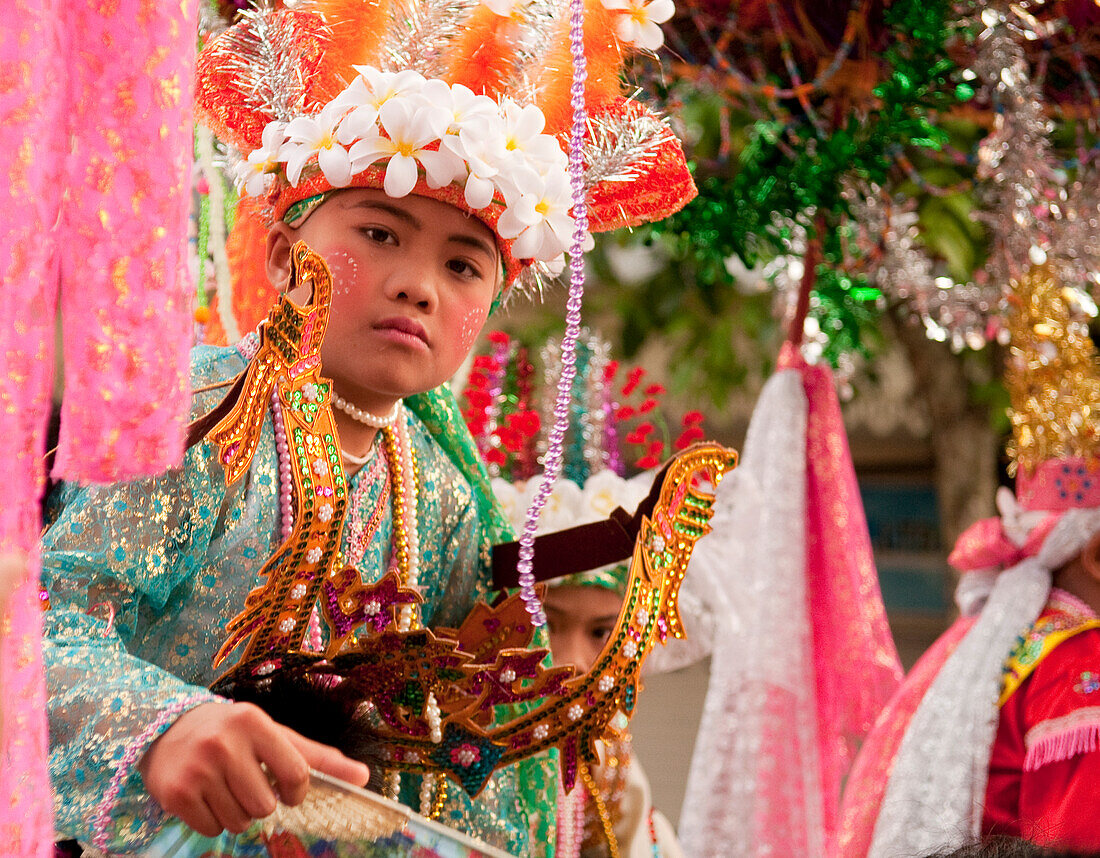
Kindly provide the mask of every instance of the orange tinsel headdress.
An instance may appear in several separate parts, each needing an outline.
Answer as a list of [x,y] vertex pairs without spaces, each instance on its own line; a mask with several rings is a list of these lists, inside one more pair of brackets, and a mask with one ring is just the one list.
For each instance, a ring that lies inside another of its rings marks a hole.
[[[283,217],[292,205],[337,187],[374,187],[398,198],[410,192],[443,200],[479,218],[497,234],[509,282],[557,264],[573,230],[565,145],[570,115],[571,62],[567,3],[503,0],[312,0],[288,9],[263,4],[209,43],[198,60],[198,115],[223,140],[241,151],[238,181],[244,195],[256,199],[250,210],[267,221]],[[603,231],[660,219],[678,210],[696,194],[679,143],[660,115],[622,94],[620,73],[626,52],[660,44],[658,24],[671,14],[671,0],[586,0],[584,44],[587,65],[584,176],[590,230]]]

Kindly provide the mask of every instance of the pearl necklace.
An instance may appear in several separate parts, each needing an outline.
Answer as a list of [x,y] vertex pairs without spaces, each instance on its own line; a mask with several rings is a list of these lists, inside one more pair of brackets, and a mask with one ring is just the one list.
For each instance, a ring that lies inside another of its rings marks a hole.
[[362,456],[357,456],[348,452],[341,447],[340,453],[345,462],[356,467],[360,467],[366,464],[372,457],[374,452],[374,448],[369,449],[367,453]]
[[[356,407],[338,395],[333,388],[332,395],[332,406],[341,411],[354,420],[369,427],[380,429],[392,427],[396,423],[401,407],[401,399],[396,402],[389,414],[382,416],[377,416]],[[349,457],[349,461],[355,461]]]

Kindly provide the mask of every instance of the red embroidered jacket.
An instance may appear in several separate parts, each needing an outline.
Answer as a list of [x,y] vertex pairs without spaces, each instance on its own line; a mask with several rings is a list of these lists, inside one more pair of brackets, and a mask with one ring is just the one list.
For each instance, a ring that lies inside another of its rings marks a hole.
[[1064,591],[1054,590],[1043,614],[1018,645],[1006,663],[999,724],[991,756],[983,826],[983,833],[1019,836],[1044,845],[1076,849],[1100,849],[1100,828],[1096,823],[1100,794],[1100,619],[1087,605]]

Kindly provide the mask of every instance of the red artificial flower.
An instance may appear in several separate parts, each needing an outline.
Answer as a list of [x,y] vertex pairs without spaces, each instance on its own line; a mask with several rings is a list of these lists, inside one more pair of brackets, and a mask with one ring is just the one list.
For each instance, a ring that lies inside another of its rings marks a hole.
[[658,402],[656,399],[650,398],[646,398],[638,408],[638,412],[642,414],[647,413],[657,406]]
[[[473,362],[473,369],[496,369],[496,362],[492,355],[475,355]],[[476,376],[484,377],[477,373],[471,373],[471,381]]]
[[495,330],[488,334],[489,341],[498,345],[504,345],[510,343],[510,337],[505,331]]
[[646,442],[646,433],[642,432],[640,426],[628,434],[625,439],[627,443],[640,445]]
[[697,426],[691,426],[684,431],[677,439],[674,445],[676,450],[684,450],[694,442],[703,438],[705,434],[703,430]]
[[629,374],[628,379],[621,392],[624,397],[629,396],[636,389],[645,373],[644,369],[640,367],[635,367]]
[[516,431],[526,438],[532,438],[536,436],[540,430],[541,424],[539,414],[533,410],[524,410],[518,414],[509,416],[509,421]]
[[644,392],[647,396],[652,397],[658,396],[664,394],[666,391],[664,387],[658,383],[653,383],[645,388]]
[[703,414],[697,410],[686,412],[683,417],[682,422],[684,426],[690,426],[698,424],[702,422],[704,418]]
[[631,406],[625,405],[620,407],[615,413],[616,418],[621,421],[630,419],[638,412]]
[[498,426],[494,429],[493,434],[500,442],[500,447],[513,452],[517,449],[518,435],[508,425]]
[[486,391],[475,388],[467,388],[464,392],[464,396],[473,408],[480,409],[485,409],[489,407],[492,401],[491,395]]
[[493,447],[485,452],[485,458],[488,463],[497,465],[499,466],[504,464],[506,460],[506,453],[499,447]]
[[664,442],[660,440],[655,440],[650,442],[647,449],[649,454],[659,456],[663,454],[664,448]]
[[660,459],[655,456],[649,454],[637,460],[636,466],[641,469],[646,470],[654,468],[660,465]]
[[605,384],[609,383],[617,372],[619,367],[619,361],[613,360],[608,362],[604,370],[604,382]]

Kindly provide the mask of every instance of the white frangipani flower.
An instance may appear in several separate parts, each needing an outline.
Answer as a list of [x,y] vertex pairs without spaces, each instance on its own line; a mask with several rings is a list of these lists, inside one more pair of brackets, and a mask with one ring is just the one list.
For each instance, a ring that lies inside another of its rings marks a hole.
[[602,0],[603,6],[607,9],[626,13],[615,17],[614,27],[616,35],[621,42],[646,50],[655,51],[663,45],[664,37],[659,25],[669,20],[675,12],[673,0]]
[[[532,259],[560,271],[563,251],[570,248],[574,227],[567,157],[556,137],[543,133],[546,119],[539,107],[503,97],[498,101],[463,86],[425,78],[415,70],[394,73],[359,65],[357,78],[315,116],[300,116],[288,124],[272,123],[265,129],[262,145],[236,170],[243,193],[258,196],[268,192],[276,180],[298,186],[303,172],[313,159],[332,187],[344,187],[373,164],[384,162],[382,187],[386,194],[399,199],[413,191],[422,172],[432,190],[454,183],[461,185],[466,206],[477,212],[502,199],[506,207],[496,228],[503,239],[515,241],[513,251],[521,259]],[[285,161],[285,175],[279,168]]]
[[[540,181],[534,183],[529,172],[523,179],[518,193],[507,199],[508,206],[498,221],[497,228],[501,236],[506,239],[514,238],[513,253],[519,259],[555,260],[563,251],[571,246],[574,222],[570,212],[573,203],[572,192],[568,176],[561,172],[539,177]],[[592,237],[588,235],[582,249],[587,250],[592,246]]]
[[516,17],[519,7],[526,4],[526,0],[481,0],[482,4],[489,9],[495,14],[501,17],[510,18]]
[[418,71],[408,70],[400,72],[384,72],[369,66],[355,66],[359,76],[336,99],[346,98],[351,111],[340,125],[339,138],[341,143],[348,145],[361,138],[369,136],[376,130],[376,123],[382,106],[391,99],[418,96],[428,82]]
[[545,125],[545,116],[536,105],[522,105],[506,97],[501,99],[500,113],[504,123],[504,146],[507,151],[517,155],[526,156],[525,160],[539,164],[560,164],[564,154],[555,137],[541,133]]
[[336,128],[347,108],[335,100],[324,107],[316,117],[303,116],[293,120],[285,127],[289,143],[284,151],[286,162],[287,178],[291,185],[297,185],[303,169],[309,160],[316,154],[318,164],[327,181],[334,187],[343,187],[349,183],[352,175],[351,161],[347,150],[336,140]]
[[247,196],[260,196],[266,193],[274,182],[280,159],[280,154],[286,140],[286,123],[275,121],[267,124],[262,133],[261,146],[249,154],[246,160],[237,165],[237,184]]
[[464,192],[465,201],[472,209],[480,209],[488,206],[496,194],[498,186],[503,187],[505,183],[498,181],[501,167],[508,163],[508,152],[504,149],[502,136],[498,133],[501,125],[499,118],[495,116],[484,118],[483,124],[464,127],[459,134],[445,136],[441,144],[463,159],[468,171]]
[[399,199],[412,191],[418,178],[418,163],[424,167],[429,186],[435,188],[448,184],[466,171],[460,159],[447,150],[430,150],[425,147],[439,140],[438,112],[418,105],[410,99],[391,99],[382,105],[379,114],[379,122],[388,137],[378,133],[359,139],[348,151],[357,173],[381,159],[388,158],[383,183],[385,194]]

